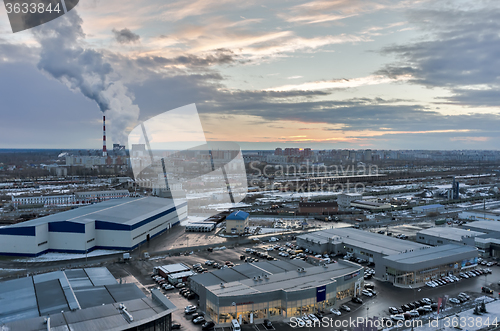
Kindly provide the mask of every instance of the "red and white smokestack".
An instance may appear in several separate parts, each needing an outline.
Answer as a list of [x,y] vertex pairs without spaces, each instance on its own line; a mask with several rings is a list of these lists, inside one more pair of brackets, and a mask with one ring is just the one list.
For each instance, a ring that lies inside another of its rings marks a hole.
[[107,156],[106,141],[106,132],[105,121],[105,117],[103,114],[103,157],[105,157]]

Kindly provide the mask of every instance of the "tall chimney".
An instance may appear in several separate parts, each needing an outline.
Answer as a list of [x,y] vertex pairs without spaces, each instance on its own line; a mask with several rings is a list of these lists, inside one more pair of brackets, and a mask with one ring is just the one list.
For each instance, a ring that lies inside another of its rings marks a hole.
[[105,157],[107,156],[106,141],[106,132],[105,121],[105,117],[103,114],[103,157]]

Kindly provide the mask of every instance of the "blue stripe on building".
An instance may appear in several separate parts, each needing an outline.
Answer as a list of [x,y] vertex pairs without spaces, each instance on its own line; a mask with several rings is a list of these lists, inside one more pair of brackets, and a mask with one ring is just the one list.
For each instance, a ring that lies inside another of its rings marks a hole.
[[66,221],[61,221],[57,222],[52,222],[48,223],[48,231],[51,232],[55,232],[76,233],[85,233],[85,224]]
[[10,227],[6,226],[8,227],[0,228],[0,234],[8,235],[23,236],[36,236],[36,231],[34,226],[26,227]]

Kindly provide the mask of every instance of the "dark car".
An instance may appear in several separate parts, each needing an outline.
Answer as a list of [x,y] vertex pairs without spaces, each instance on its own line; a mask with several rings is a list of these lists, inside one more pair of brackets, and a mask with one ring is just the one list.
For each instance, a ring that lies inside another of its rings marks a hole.
[[488,287],[483,287],[481,288],[482,292],[489,294],[493,294],[493,290]]
[[417,310],[417,313],[418,311],[419,315],[423,315],[427,313],[427,309],[426,311],[423,307],[419,307]]
[[395,315],[393,314],[398,314],[398,309],[394,307],[389,307],[389,310],[390,314]]
[[199,317],[205,315],[201,312],[196,312],[192,314],[191,319],[193,320]]
[[215,324],[213,321],[207,321],[209,322],[205,322],[202,326],[202,330],[210,330],[214,328]]
[[181,324],[177,323],[172,323],[171,328],[172,329],[179,329],[181,328]]
[[208,252],[213,252],[213,248],[210,247],[208,248],[207,249]]
[[416,308],[415,304],[413,303],[408,303],[407,305],[410,309],[411,310]]
[[196,318],[191,321],[195,324],[201,324],[206,322],[206,321],[203,316],[200,316]]
[[184,288],[180,290],[179,293],[179,294],[183,295],[185,292],[190,291],[189,289],[185,288]]
[[194,292],[190,292],[189,295],[186,296],[186,299],[191,300],[195,298],[195,294]]
[[404,312],[409,311],[412,309],[407,305],[402,305],[401,307]]
[[363,302],[361,298],[357,297],[353,297],[351,300],[352,302],[362,304]]
[[364,286],[365,289],[372,289],[372,290],[374,289],[374,285],[370,283],[366,283]]
[[270,320],[266,319],[265,319],[263,324],[264,324],[265,327],[268,328],[272,327],[272,324]]

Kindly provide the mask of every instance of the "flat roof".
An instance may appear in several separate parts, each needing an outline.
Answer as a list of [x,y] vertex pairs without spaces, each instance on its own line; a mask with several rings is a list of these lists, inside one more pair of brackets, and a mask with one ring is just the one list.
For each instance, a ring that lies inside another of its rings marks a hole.
[[[239,296],[260,293],[265,293],[280,290],[290,292],[313,288],[331,283],[337,278],[343,276],[358,273],[364,268],[355,264],[343,261],[337,263],[329,264],[326,267],[322,266],[314,266],[308,265],[303,272],[299,272],[296,268],[293,270],[272,274],[261,271],[259,275],[260,279],[254,280],[253,277],[223,284],[225,286],[217,285],[206,286],[208,290],[218,296]],[[258,266],[259,262],[254,264]]]
[[477,252],[477,249],[474,247],[466,245],[447,244],[423,249],[415,250],[410,252],[398,254],[393,255],[384,257],[384,259],[398,262],[406,264],[412,264],[431,261],[438,263],[440,259],[450,257],[455,257],[459,258],[463,256],[464,253]]
[[267,261],[252,263],[244,263],[231,268],[219,269],[209,273],[205,273],[197,275],[191,277],[191,280],[206,287],[222,283],[228,283],[252,278],[259,275],[266,274],[270,275],[277,274],[294,270],[298,268],[306,268],[311,266],[311,265],[301,260],[292,260],[288,261],[278,260],[276,261]]
[[413,208],[415,208],[426,209],[431,209],[444,207],[444,205],[438,204],[432,204],[430,205],[417,206]]
[[158,269],[167,274],[181,272],[190,270],[190,267],[187,265],[183,263],[175,263],[177,264],[162,265],[164,266],[154,267]]
[[468,223],[467,223],[462,226],[464,228],[473,228],[483,230],[487,232],[500,232],[500,222],[498,221],[476,221]]
[[447,227],[434,227],[426,229],[417,232],[417,236],[419,234],[433,236],[447,239],[460,242],[463,237],[473,237],[485,234],[482,232],[472,231],[459,228]]
[[153,197],[143,197],[141,198],[128,198],[114,199],[62,212],[17,224],[7,226],[4,228],[37,226],[51,222],[68,221],[83,224],[97,220],[128,225],[132,225],[157,214],[175,207],[174,201],[172,199]]
[[430,247],[425,245],[380,234],[374,233],[352,228],[334,228],[310,233],[299,236],[300,239],[317,243],[324,244],[330,242],[334,244],[342,242],[362,249],[380,253],[386,255],[398,254],[399,253],[411,250],[419,249],[422,247]]
[[[106,268],[86,268],[52,272],[29,277],[0,282],[0,329],[13,330],[47,330],[47,325],[43,323],[45,318],[50,316],[51,329],[64,330],[125,330],[161,317],[175,310],[175,306],[159,291],[153,289],[151,298],[146,297],[144,293],[133,283],[125,284],[119,284]],[[128,311],[134,318],[134,322],[128,321],[118,308],[120,303],[124,303]]]

